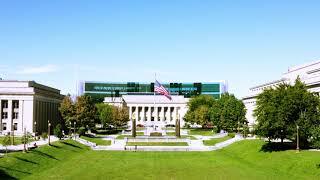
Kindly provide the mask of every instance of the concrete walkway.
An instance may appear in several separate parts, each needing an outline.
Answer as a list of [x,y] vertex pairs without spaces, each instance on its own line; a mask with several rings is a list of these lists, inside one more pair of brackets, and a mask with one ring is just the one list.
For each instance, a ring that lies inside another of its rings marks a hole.
[[[29,142],[30,143],[26,144],[28,148],[28,149],[36,147],[33,145],[36,144],[38,146],[42,146],[48,144],[48,139],[44,140],[41,140]],[[24,149],[24,144],[20,144],[18,145],[13,145],[7,146],[7,151],[10,152],[19,151],[23,151]],[[59,140],[59,138],[57,138],[54,136],[50,136],[50,142],[54,142]],[[6,147],[2,145],[0,145],[0,150],[1,152],[5,152],[6,151]]]
[[202,137],[197,140],[190,140],[188,144],[188,146],[126,146],[126,139],[122,140],[117,139],[114,137],[111,138],[111,142],[114,142],[109,146],[98,146],[86,143],[84,143],[81,140],[77,139],[77,141],[85,145],[89,146],[94,150],[98,150],[119,151],[212,151],[224,148],[238,141],[245,139],[240,136],[237,136],[233,138],[217,144],[213,146],[206,146],[203,144],[203,140],[205,140],[215,138],[220,138],[225,136],[228,134],[218,134],[214,136],[204,137]]

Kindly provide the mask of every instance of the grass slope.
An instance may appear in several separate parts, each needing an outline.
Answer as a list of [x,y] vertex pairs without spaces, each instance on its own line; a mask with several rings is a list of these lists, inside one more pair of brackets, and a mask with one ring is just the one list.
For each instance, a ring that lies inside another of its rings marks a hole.
[[92,137],[82,136],[79,138],[81,138],[88,141],[95,143],[98,145],[108,146],[111,145],[111,141],[109,140],[103,140],[102,138],[96,137]]
[[215,133],[212,132],[212,129],[203,129],[199,128],[197,129],[189,129],[189,135],[198,135],[207,136],[211,136],[215,134]]
[[208,140],[204,140],[203,143],[204,145],[208,146],[212,146],[218,143],[225,141],[229,139],[230,139],[232,138],[228,136],[224,136],[226,137],[212,139]]
[[317,167],[320,162],[320,152],[314,152],[304,151],[297,153],[293,150],[277,152],[265,152],[261,151],[262,147],[265,143],[258,140],[239,141],[224,149],[211,152],[123,152],[93,151],[81,145],[71,141],[67,141],[60,143],[55,143],[55,147],[43,147],[26,154],[20,153],[11,153],[8,158],[0,158],[0,172],[3,174],[2,179],[12,177],[22,179],[129,179],[215,179],[319,179],[320,175],[320,169]]

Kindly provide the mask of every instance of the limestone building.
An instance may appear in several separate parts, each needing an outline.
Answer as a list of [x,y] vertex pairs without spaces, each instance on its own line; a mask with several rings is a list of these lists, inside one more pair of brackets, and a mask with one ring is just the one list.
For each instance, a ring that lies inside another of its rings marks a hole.
[[43,85],[37,83],[33,81],[24,81],[0,80],[0,112],[1,116],[0,129],[0,134],[5,135],[10,133],[14,133],[16,135],[22,135],[24,132],[24,127],[28,133],[36,133],[47,132],[48,128],[48,119],[52,125],[52,129],[58,123],[60,119],[60,115],[58,110],[60,103],[64,96],[60,94],[60,90]]

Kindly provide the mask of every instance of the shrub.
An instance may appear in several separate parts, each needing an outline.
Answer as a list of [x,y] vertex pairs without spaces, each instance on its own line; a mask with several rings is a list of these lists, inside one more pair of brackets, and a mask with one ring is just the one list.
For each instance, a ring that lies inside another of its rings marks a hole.
[[107,134],[105,135],[114,134],[119,134],[117,133],[121,132],[121,130],[115,129],[111,129],[109,130],[96,130],[96,132],[94,133],[99,134]]
[[85,135],[86,129],[85,127],[80,127],[78,131],[79,136],[81,136]]
[[144,127],[144,125],[142,124],[138,124],[137,127]]
[[188,123],[187,122],[184,126],[184,128],[188,128],[187,129],[191,128],[190,124]]
[[247,137],[250,132],[249,129],[250,128],[246,125],[243,126],[243,132],[242,130],[243,137]]
[[8,147],[11,143],[11,139],[10,135],[6,135],[3,139],[2,141],[2,145],[6,147],[6,155],[7,153],[7,145]]
[[213,131],[212,129],[213,133],[219,133],[219,131],[218,127],[213,127]]
[[61,129],[61,125],[59,124],[58,123],[54,130],[54,135],[60,139],[63,137],[62,130]]
[[44,141],[45,140],[48,138],[48,134],[45,132],[44,131],[41,135],[41,137]]
[[32,138],[32,134],[31,133],[27,133],[27,134],[22,136],[21,141],[22,144],[26,144],[30,141],[28,140]]
[[312,147],[318,149],[320,149],[320,127],[316,127],[312,129],[311,134],[312,132],[311,145]]
[[151,131],[150,136],[162,136],[162,133],[158,132],[152,132]]
[[228,136],[232,138],[236,137],[235,136],[235,133],[228,133]]

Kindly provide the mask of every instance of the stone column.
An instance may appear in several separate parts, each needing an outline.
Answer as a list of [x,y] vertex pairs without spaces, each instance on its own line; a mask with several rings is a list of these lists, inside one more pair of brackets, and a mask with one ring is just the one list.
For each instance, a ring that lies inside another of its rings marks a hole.
[[135,115],[136,113],[136,122],[140,121],[139,120],[139,108],[140,107],[136,106]]
[[12,133],[13,129],[13,125],[12,122],[13,124],[12,120],[13,122],[12,117],[12,100],[8,100],[8,112],[7,110],[8,114],[8,116],[7,123],[8,121],[7,127],[7,131]]
[[177,114],[177,107],[175,105],[174,109],[173,114],[174,121],[176,121],[178,117]]
[[161,110],[160,114],[161,112],[160,117],[160,121],[162,121],[163,123],[165,115],[164,112],[164,106],[161,106]]
[[166,119],[167,123],[170,123],[171,117],[171,107],[169,107],[171,106],[167,107],[167,113],[166,111],[167,115],[166,113],[167,121]]
[[145,119],[145,106],[142,106],[142,120],[144,123]]
[[132,119],[132,106],[129,106],[129,118],[131,122]]
[[[28,126],[23,120],[23,113],[22,115],[23,111],[22,112],[23,108],[23,104],[24,106],[23,100],[19,100],[19,104],[18,115],[18,126],[19,124],[18,129],[20,132],[23,132],[25,126],[27,130],[31,129],[29,130],[33,129],[33,124],[32,125],[31,127],[26,127]],[[31,122],[33,123],[33,121]]]
[[150,124],[151,121],[151,106],[148,106],[148,119],[147,119]]

